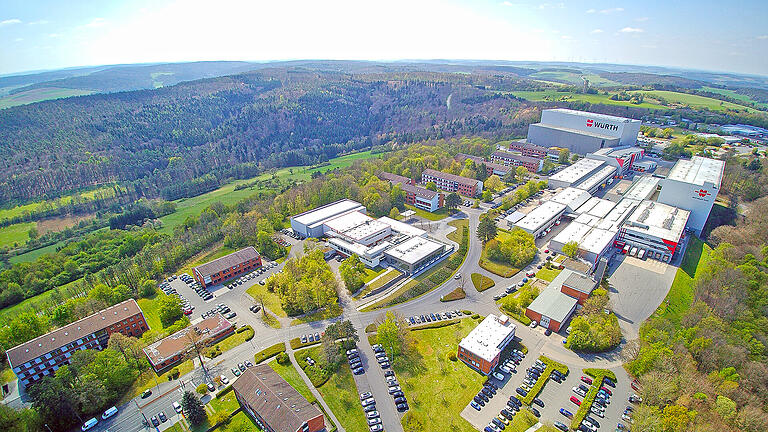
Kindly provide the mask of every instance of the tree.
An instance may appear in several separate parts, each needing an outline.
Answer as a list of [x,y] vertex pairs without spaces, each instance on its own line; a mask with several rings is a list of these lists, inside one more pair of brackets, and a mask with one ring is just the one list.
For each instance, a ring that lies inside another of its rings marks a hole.
[[504,188],[504,185],[498,175],[494,174],[487,178],[484,183],[484,187],[494,192],[498,192]]
[[558,162],[561,164],[568,164],[570,159],[570,153],[569,149],[565,148],[561,148],[559,152],[559,157]]
[[149,279],[145,279],[147,280],[142,281],[140,285],[139,294],[142,297],[146,298],[150,297],[155,294],[156,290],[155,285],[156,287],[156,281]]
[[437,191],[437,185],[433,182],[427,182],[425,186],[426,189],[433,191]]
[[191,424],[196,425],[202,424],[207,418],[207,414],[203,405],[199,398],[191,391],[185,391],[181,401],[182,410],[186,419],[190,421]]
[[484,215],[480,220],[477,231],[477,235],[480,240],[484,243],[486,243],[497,236],[497,228],[495,222],[492,217],[488,215]]
[[400,213],[397,207],[394,207],[390,210],[389,217],[392,219],[398,220],[400,217]]
[[38,231],[35,227],[28,229],[28,234],[29,238],[33,240],[37,238],[39,235]]
[[484,202],[489,202],[493,200],[493,195],[491,191],[489,190],[484,190],[482,194],[482,198]]
[[359,258],[356,254],[353,254],[343,261],[339,267],[339,272],[345,284],[350,293],[354,293],[364,285],[363,279],[366,273],[366,268],[365,264],[361,262]]
[[397,318],[393,312],[387,312],[385,319],[377,326],[377,342],[383,346],[385,350],[389,352],[393,362],[398,355],[402,352],[404,342]]
[[183,316],[182,306],[180,297],[171,295],[173,296],[163,296],[159,299],[158,306],[158,311],[161,322],[164,327],[167,327],[171,325]]
[[523,166],[518,166],[515,171],[517,179],[521,182],[523,181],[529,176],[530,172],[527,167]]
[[579,249],[579,245],[577,241],[570,241],[563,245],[562,252],[567,256],[571,258],[575,258],[578,253]]
[[445,207],[449,210],[453,210],[457,208],[461,205],[462,201],[461,197],[456,193],[455,192],[451,192],[446,196],[445,201]]

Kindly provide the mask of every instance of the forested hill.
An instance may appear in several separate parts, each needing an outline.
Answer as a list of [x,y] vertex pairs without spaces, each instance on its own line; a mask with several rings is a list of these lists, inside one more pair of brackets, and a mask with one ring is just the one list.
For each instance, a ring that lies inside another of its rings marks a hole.
[[[346,151],[374,145],[386,139],[408,140],[466,134],[523,132],[526,123],[517,119],[511,107],[524,103],[512,97],[479,89],[507,89],[520,83],[516,75],[502,73],[469,75],[407,72],[358,75],[308,70],[297,67],[269,69],[226,77],[187,82],[159,89],[84,96],[15,107],[0,112],[0,201],[19,200],[54,195],[71,189],[111,181],[121,181],[147,196],[179,197],[190,184],[205,183],[221,176],[240,177],[251,176],[257,169],[318,162]],[[450,109],[445,102],[453,93]]]

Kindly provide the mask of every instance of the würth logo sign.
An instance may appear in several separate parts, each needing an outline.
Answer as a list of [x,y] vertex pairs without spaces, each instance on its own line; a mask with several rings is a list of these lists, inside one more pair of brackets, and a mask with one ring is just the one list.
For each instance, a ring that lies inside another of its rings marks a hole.
[[591,119],[587,119],[586,122],[586,126],[588,127],[592,127],[599,128],[612,131],[616,131],[619,129],[618,125],[617,125],[606,123],[595,121]]
[[699,189],[699,190],[695,192],[701,197],[703,198],[708,196],[712,194],[708,192],[709,191],[703,189]]

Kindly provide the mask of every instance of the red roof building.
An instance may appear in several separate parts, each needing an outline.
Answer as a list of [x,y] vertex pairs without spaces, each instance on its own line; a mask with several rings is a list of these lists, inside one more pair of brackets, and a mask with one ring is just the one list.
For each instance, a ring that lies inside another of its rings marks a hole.
[[193,268],[193,275],[196,281],[204,287],[215,285],[239,276],[262,265],[261,259],[259,254],[254,247],[250,246],[216,259],[209,262]]

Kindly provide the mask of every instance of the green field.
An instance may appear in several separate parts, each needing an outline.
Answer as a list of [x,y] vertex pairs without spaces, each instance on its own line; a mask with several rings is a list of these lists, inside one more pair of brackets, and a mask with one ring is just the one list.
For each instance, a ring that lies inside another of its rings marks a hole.
[[266,289],[266,285],[261,285],[256,283],[245,291],[254,299],[258,305],[259,298],[263,299],[264,305],[268,310],[280,317],[287,317],[286,313],[282,308],[280,299],[278,295],[272,292],[270,292]]
[[549,269],[545,267],[544,267],[536,273],[536,277],[540,279],[545,280],[550,282],[554,280],[554,279],[561,271],[562,270],[554,269]]
[[65,242],[60,242],[44,247],[36,249],[26,253],[9,258],[9,263],[14,264],[24,262],[30,262],[35,260],[39,257],[43,255],[48,253],[52,253],[56,252],[58,246],[62,246]]
[[[368,426],[360,402],[356,386],[351,372],[349,368],[346,364],[342,364],[339,368],[318,390],[328,406],[335,415],[346,431],[368,431]],[[330,428],[331,420],[326,420],[326,426]]]
[[708,263],[712,248],[697,238],[692,236],[690,240],[680,267],[677,272],[669,292],[664,300],[651,317],[662,317],[677,321],[684,315],[693,303],[695,279]]
[[695,108],[707,108],[713,111],[725,111],[726,109],[741,110],[746,110],[753,113],[757,110],[740,105],[712,98],[670,91],[656,90],[651,91],[642,91],[647,99],[655,97],[663,97],[669,103],[685,105]]
[[511,92],[514,96],[533,101],[577,101],[586,102],[594,104],[601,104],[633,107],[657,109],[663,109],[666,107],[654,103],[644,102],[640,104],[633,104],[627,101],[620,101],[610,100],[609,95],[597,94],[585,94],[570,92],[561,92],[554,90],[546,90],[542,91],[515,91]]
[[28,231],[36,226],[36,222],[27,222],[23,223],[19,223],[0,228],[0,247],[20,245],[25,244],[29,239]]
[[768,104],[759,102],[754,100],[748,96],[738,93],[733,90],[716,88],[704,86],[702,90],[723,95],[739,100],[747,102],[755,103],[759,107],[764,109],[768,109]]
[[0,220],[7,219],[22,215],[25,213],[43,209],[47,206],[56,206],[69,204],[76,195],[86,200],[93,199],[100,191],[110,196],[114,195],[113,188],[114,184],[108,184],[77,192],[68,194],[59,198],[43,201],[38,201],[16,205],[12,207],[6,207],[0,208]]
[[48,87],[44,88],[34,89],[10,95],[0,98],[0,109],[3,109],[15,106],[22,105],[48,100],[64,98],[74,96],[88,95],[95,92],[87,90]]
[[581,74],[563,71],[540,71],[530,75],[531,78],[536,78],[540,80],[559,82],[564,82],[571,85],[582,86],[583,84],[582,76],[588,79],[591,86],[601,87],[616,86],[622,85],[620,83],[601,77],[598,75],[589,73],[587,74]]
[[[49,290],[25,300],[20,303],[1,309],[0,310],[0,321],[7,319],[25,310],[30,310],[38,312],[51,306],[52,306],[51,296],[55,290]],[[78,279],[60,287],[63,293],[65,292],[66,288],[80,281],[82,279]]]
[[141,298],[137,300],[137,302],[143,313],[149,327],[154,330],[161,330],[163,327],[159,315],[157,304],[160,297],[166,295],[159,293],[150,298]]
[[456,354],[458,342],[476,326],[477,322],[470,319],[463,319],[457,324],[439,328],[413,331],[414,344],[407,354],[394,359],[393,365],[410,406],[410,410],[404,417],[402,421],[406,431],[416,430],[425,432],[440,431],[470,432],[475,430],[469,423],[458,415],[482,386],[485,377],[471,369],[459,360],[453,361],[448,359],[449,354]]
[[378,156],[368,151],[338,157],[330,160],[329,164],[317,167],[299,167],[283,168],[277,171],[266,173],[253,178],[235,181],[210,192],[193,197],[180,199],[175,201],[177,210],[173,213],[159,218],[163,225],[160,231],[166,233],[172,232],[173,228],[181,224],[190,216],[197,216],[206,208],[215,202],[222,202],[226,204],[232,204],[253,195],[257,190],[253,188],[235,190],[236,186],[249,183],[258,180],[267,180],[274,177],[285,183],[290,180],[297,181],[309,181],[313,172],[324,172],[338,168],[348,167],[356,160],[367,159]]
[[295,389],[306,399],[311,403],[316,400],[309,388],[300,376],[293,364],[283,365],[280,364],[275,361],[271,361],[267,364],[282,377],[287,382]]
[[447,209],[444,207],[434,212],[430,212],[413,206],[408,204],[405,205],[407,210],[411,210],[415,212],[416,216],[431,221],[438,221],[443,219],[449,215]]

